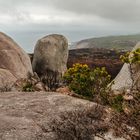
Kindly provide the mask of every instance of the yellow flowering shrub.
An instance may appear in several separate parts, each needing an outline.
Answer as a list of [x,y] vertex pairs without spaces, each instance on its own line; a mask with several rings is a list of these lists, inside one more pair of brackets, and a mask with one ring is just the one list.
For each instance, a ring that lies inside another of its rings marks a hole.
[[91,89],[88,88],[90,84],[90,71],[89,67],[85,64],[84,65],[82,64],[77,63],[73,65],[73,67],[68,69],[63,78],[64,78],[64,79],[68,85],[70,89],[74,91],[75,93],[86,96],[90,96],[92,95],[91,93]]
[[122,62],[131,64],[136,63],[140,64],[140,48],[137,49],[131,52],[127,52],[126,54],[120,56],[120,58],[122,61]]
[[93,99],[93,98],[98,96],[102,96],[103,99],[105,99],[107,95],[106,93],[107,85],[109,84],[111,77],[107,72],[105,68],[99,68],[91,69],[85,64],[81,64],[77,63],[73,65],[73,67],[68,69],[64,76],[64,79],[67,84],[68,84],[69,88],[75,92],[76,93],[84,96],[89,97]]

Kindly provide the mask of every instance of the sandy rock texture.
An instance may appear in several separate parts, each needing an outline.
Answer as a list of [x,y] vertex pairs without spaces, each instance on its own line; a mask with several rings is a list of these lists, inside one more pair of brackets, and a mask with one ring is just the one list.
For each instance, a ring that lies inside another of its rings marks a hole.
[[[0,139],[3,140],[58,140],[57,136],[56,138],[56,133],[52,127],[54,125],[52,120],[57,118],[61,120],[63,118],[60,118],[61,115],[65,118],[63,115],[72,111],[76,110],[76,111],[80,110],[84,108],[88,109],[89,107],[94,108],[96,104],[95,103],[80,99],[57,93],[36,92],[32,93],[33,92],[27,93],[29,92],[16,93],[12,92],[10,93],[6,92],[8,93],[0,93]],[[110,133],[106,133],[105,138],[112,140],[116,139],[117,140],[125,140],[122,138],[114,138]],[[96,112],[90,112],[88,113],[93,113],[96,115],[92,118],[94,119],[96,118],[98,113]],[[57,126],[58,128],[62,128],[63,124],[62,125],[63,121],[61,123],[61,121],[58,123],[62,124]],[[99,122],[93,121],[93,125],[99,125],[100,121]],[[69,129],[70,126],[66,125],[67,127],[64,129]],[[96,136],[96,140],[100,140],[100,138]],[[84,114],[77,119],[81,120],[79,119],[84,116]],[[82,127],[81,131],[86,132]],[[78,127],[82,124],[78,123],[77,125]],[[89,114],[88,119],[92,119],[91,118]],[[74,139],[66,138],[69,140],[73,140]],[[75,117],[74,115],[73,121],[75,121]],[[59,139],[62,139],[61,135]],[[86,119],[85,123],[86,122],[87,122],[87,117]],[[83,138],[82,140],[87,140]],[[90,122],[89,126],[92,123]],[[70,131],[74,131],[72,130],[70,129]],[[76,139],[74,140],[78,140],[80,139]],[[66,124],[69,123],[68,121]],[[70,117],[69,114],[68,117]]]

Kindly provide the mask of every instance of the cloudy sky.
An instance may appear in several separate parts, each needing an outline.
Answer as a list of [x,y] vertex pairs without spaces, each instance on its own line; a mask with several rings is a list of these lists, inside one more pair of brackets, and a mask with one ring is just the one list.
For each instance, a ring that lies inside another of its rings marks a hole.
[[112,35],[129,34],[133,34],[140,33],[140,0],[0,0],[0,31],[8,34],[18,42],[25,50],[29,52],[33,51],[34,46],[39,38],[52,33],[59,33],[64,35],[68,38],[69,42],[72,42],[87,38],[102,36]]

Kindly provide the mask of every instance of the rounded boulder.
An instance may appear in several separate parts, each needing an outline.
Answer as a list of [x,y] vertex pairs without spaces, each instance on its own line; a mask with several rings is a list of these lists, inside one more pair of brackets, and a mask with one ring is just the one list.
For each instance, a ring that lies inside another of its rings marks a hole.
[[39,40],[38,41],[35,47],[33,61],[32,63],[33,71],[37,73],[41,79],[45,79],[45,82],[50,88],[54,86],[55,83],[59,84],[63,75],[67,68],[66,65],[67,65],[68,53],[68,42],[66,38],[63,35],[54,34],[46,36]]
[[5,87],[6,89],[6,86],[9,87],[15,83],[13,82],[17,82],[15,81],[22,78],[27,78],[29,73],[32,74],[32,68],[30,59],[27,53],[21,48],[19,46],[13,39],[1,32],[0,33],[0,87],[1,89]]

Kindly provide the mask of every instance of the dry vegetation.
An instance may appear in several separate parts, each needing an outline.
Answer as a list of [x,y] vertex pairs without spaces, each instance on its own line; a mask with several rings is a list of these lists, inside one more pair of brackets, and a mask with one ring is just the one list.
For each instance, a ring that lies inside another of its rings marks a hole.
[[55,133],[56,131],[57,137],[56,135],[56,140],[60,139],[63,140],[94,140],[95,135],[96,136],[102,138],[103,138],[103,133],[107,131],[108,131],[109,126],[108,125],[104,120],[103,118],[105,114],[104,108],[98,105],[96,105],[88,108],[81,108],[81,109],[69,112],[65,112],[62,114],[57,118],[53,120],[52,120],[51,124],[54,124],[50,126]]

